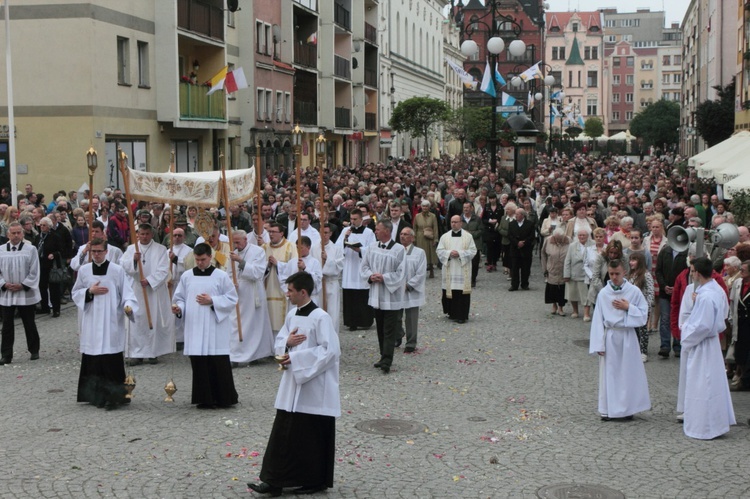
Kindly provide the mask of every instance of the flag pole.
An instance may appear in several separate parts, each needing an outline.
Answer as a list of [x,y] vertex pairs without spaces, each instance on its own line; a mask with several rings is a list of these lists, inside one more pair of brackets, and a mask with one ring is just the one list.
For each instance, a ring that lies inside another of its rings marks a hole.
[[[233,239],[232,238],[231,216],[229,208],[229,200],[224,163],[224,156],[220,151],[219,158],[221,168],[222,188],[222,192],[226,214],[226,221],[229,243],[230,253],[234,251]],[[238,338],[241,343],[243,340],[242,329],[239,300],[235,306],[238,330]],[[236,289],[239,291],[235,261],[230,258],[232,273],[233,283]]]
[[15,137],[14,107],[13,86],[13,78],[11,58],[11,40],[9,18],[9,0],[4,0],[4,16],[6,36],[6,81],[8,112],[8,133],[9,155],[10,181],[10,188],[12,197],[11,204],[18,207],[17,197],[18,193],[17,186],[16,156]]

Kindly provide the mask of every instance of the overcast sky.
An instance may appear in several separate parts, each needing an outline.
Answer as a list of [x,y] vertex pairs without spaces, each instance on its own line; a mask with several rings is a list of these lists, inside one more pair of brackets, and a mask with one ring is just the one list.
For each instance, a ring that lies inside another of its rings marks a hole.
[[546,0],[550,5],[549,11],[592,11],[606,7],[616,7],[619,12],[633,12],[639,7],[649,7],[653,11],[659,11],[664,10],[666,13],[666,26],[670,26],[672,22],[676,22],[681,23],[682,21],[690,0],[637,0],[633,3],[620,0]]

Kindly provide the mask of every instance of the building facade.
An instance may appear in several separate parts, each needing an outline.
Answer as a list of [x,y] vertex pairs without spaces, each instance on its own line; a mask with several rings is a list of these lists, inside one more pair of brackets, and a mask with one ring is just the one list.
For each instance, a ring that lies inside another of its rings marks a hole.
[[739,37],[736,67],[735,112],[735,130],[746,130],[750,129],[750,2],[743,0],[736,0],[737,20],[738,18],[736,29]]

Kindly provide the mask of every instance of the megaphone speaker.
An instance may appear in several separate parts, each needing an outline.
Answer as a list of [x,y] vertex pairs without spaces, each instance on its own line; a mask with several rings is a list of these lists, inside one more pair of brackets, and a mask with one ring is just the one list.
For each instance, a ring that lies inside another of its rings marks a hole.
[[737,226],[731,223],[722,223],[711,233],[711,239],[714,244],[726,249],[728,249],[736,245],[739,241],[739,232]]
[[686,251],[689,247],[691,242],[695,241],[696,237],[696,232],[694,228],[690,228],[686,229],[679,226],[674,226],[668,230],[668,239],[667,244],[674,250],[679,252]]

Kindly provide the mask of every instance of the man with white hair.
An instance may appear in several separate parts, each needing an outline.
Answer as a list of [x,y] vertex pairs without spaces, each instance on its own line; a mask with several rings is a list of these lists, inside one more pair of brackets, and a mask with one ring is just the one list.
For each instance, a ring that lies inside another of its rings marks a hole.
[[[415,234],[413,229],[409,227],[402,228],[400,236],[406,250],[405,289],[403,301],[405,324],[406,343],[404,353],[414,353],[417,345],[419,310],[425,302],[425,288],[427,261],[425,251],[414,244]],[[401,338],[398,338],[397,344],[401,344]]]
[[522,290],[529,290],[529,280],[535,237],[535,227],[530,221],[526,220],[526,211],[519,207],[515,212],[515,219],[510,222],[508,229],[508,238],[510,242],[509,248],[511,263],[511,286],[508,291],[514,291],[519,290],[519,284]]

